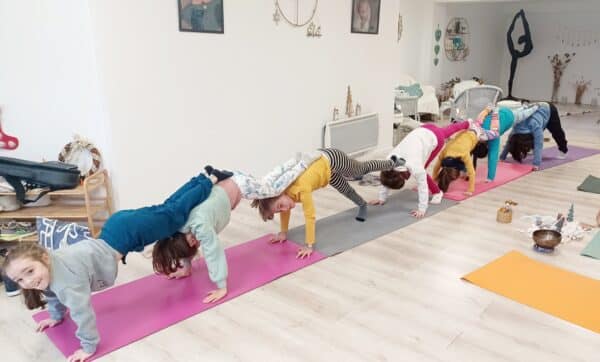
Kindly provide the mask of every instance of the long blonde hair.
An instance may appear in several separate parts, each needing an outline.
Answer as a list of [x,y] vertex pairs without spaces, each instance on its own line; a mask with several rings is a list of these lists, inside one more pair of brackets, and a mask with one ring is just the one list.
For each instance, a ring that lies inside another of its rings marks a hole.
[[[11,263],[19,259],[29,259],[40,262],[47,265],[47,261],[48,251],[42,247],[35,243],[21,243],[10,250],[4,259],[2,265],[2,269],[4,273]],[[24,302],[28,309],[43,308],[46,304],[45,300],[42,297],[43,294],[41,290],[33,289],[26,289],[22,288],[22,294],[24,298]]]

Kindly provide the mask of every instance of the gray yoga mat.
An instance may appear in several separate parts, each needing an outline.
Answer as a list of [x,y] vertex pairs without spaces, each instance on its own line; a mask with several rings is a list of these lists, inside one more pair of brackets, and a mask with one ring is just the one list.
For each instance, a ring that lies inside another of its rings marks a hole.
[[591,175],[590,175],[576,188],[580,191],[581,191],[600,194],[600,178],[595,177]]
[[[321,253],[330,256],[340,253],[411,224],[420,220],[409,214],[410,210],[417,208],[417,192],[408,190],[394,192],[384,205],[378,206],[369,206],[368,217],[364,223],[354,220],[358,209],[354,208],[317,220],[316,225],[316,240],[315,249]],[[304,245],[305,235],[305,227],[304,225],[288,230],[287,239],[300,245]],[[456,204],[456,201],[443,199],[440,205],[429,205],[425,218],[431,216]]]

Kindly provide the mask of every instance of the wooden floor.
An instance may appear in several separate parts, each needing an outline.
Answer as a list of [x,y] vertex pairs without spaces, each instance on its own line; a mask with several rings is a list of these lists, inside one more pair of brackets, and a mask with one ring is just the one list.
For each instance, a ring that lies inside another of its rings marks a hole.
[[[517,229],[524,223],[500,224],[495,222],[496,210],[507,198],[520,202],[515,211],[515,219],[528,214],[553,215],[560,211],[565,212],[574,201],[576,220],[592,223],[600,206],[600,195],[577,192],[576,187],[587,175],[600,173],[600,155],[531,174],[359,247],[315,264],[132,344],[100,359],[104,361],[472,361],[598,361],[600,357],[600,335],[459,280],[463,275],[514,249],[539,260],[600,280],[600,261],[577,255],[597,229],[582,240],[562,245],[555,255],[542,255],[531,251],[531,240]],[[2,361],[58,361],[63,357],[43,334],[36,334],[30,315],[18,298],[8,298],[0,292],[0,354]],[[263,223],[245,201],[241,203],[221,238],[230,246],[279,229],[275,222]],[[597,114],[562,117],[570,144],[600,149],[600,127]],[[331,188],[316,192],[315,199],[319,218],[350,208],[351,204]],[[129,256],[127,266],[121,266],[118,283],[123,283],[151,273],[151,263],[140,254]],[[377,189],[372,187],[358,187],[364,196],[375,197]],[[302,213],[298,210],[293,214],[292,225],[302,224]]]

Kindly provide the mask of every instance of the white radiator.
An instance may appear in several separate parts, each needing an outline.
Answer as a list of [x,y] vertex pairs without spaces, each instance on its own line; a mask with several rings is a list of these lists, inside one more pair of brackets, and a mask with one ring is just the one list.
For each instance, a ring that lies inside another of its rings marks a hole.
[[371,150],[377,147],[378,143],[379,128],[378,113],[371,113],[334,121],[326,122],[323,131],[323,139],[322,146],[326,148],[337,148],[346,153],[351,155]]

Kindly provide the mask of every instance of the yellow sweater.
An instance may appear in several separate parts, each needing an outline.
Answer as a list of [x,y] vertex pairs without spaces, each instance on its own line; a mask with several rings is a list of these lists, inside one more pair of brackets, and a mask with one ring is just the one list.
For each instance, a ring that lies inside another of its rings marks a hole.
[[437,161],[434,167],[433,174],[437,177],[441,167],[442,160],[447,157],[460,158],[465,165],[469,179],[469,183],[468,192],[474,192],[475,184],[475,171],[472,160],[471,152],[475,147],[478,141],[476,134],[473,131],[465,130],[458,133],[455,138],[448,142],[444,149],[440,153]]
[[[322,188],[328,185],[331,177],[331,170],[328,159],[322,156],[303,172],[284,192],[287,195],[296,202],[301,202],[303,208],[305,220],[305,241],[307,245],[312,246],[315,242],[315,223],[316,219],[315,210],[312,198],[312,191]],[[290,211],[280,212],[281,228],[282,233],[288,231],[290,215]]]

